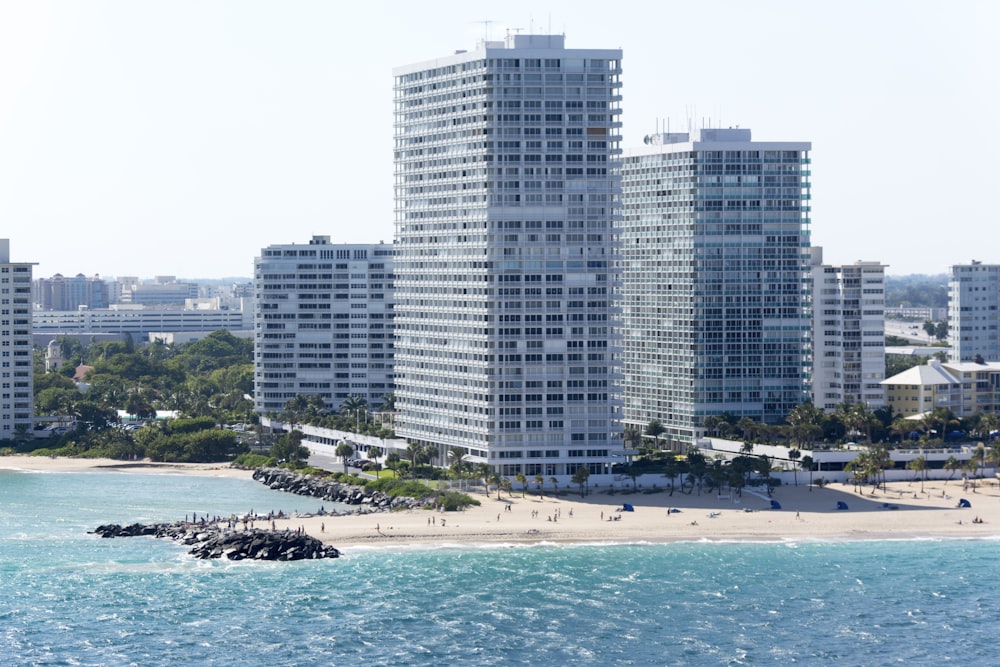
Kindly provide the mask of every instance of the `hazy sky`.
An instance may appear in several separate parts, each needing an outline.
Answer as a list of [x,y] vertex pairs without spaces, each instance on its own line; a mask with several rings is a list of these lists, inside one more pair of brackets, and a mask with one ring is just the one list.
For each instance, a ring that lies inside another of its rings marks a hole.
[[830,263],[881,260],[892,274],[945,272],[950,264],[979,260],[1000,264],[1000,248],[992,242],[997,216],[988,203],[1000,175],[997,111],[1000,51],[1000,2],[986,1],[730,1],[662,2],[525,1],[325,2],[183,1],[171,2],[0,0],[0,237],[10,237],[12,261],[38,261],[35,273],[200,277],[249,276],[259,249],[274,243],[306,243],[313,234],[329,234],[335,242],[391,242],[393,236],[392,149],[392,67],[474,48],[482,38],[502,39],[508,30],[564,33],[569,48],[623,48],[623,144],[627,149],[669,121],[671,130],[704,125],[750,127],[755,139],[813,141],[812,237]]

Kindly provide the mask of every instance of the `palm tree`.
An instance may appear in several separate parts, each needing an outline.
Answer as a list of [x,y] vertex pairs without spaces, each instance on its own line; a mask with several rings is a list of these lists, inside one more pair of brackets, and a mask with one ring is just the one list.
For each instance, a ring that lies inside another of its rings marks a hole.
[[821,425],[824,414],[810,402],[806,402],[797,406],[791,411],[786,419],[791,428],[792,439],[800,445],[810,445],[815,437],[823,431]]
[[812,476],[813,471],[815,463],[813,457],[809,455],[803,455],[800,460],[800,464],[803,469],[807,469],[810,473],[809,478],[809,491],[811,492],[813,483]]
[[398,478],[398,467],[401,460],[400,456],[396,451],[392,451],[385,457],[385,464],[393,473],[395,478]]
[[461,482],[463,476],[464,458],[466,455],[466,449],[460,446],[453,446],[448,449],[447,454],[447,458],[452,461],[452,469],[457,479]]
[[584,488],[589,478],[589,472],[585,467],[581,465],[577,469],[572,478],[573,483],[579,484],[581,497],[585,496]]
[[640,448],[642,443],[642,432],[638,426],[633,424],[628,424],[623,431],[623,441],[633,450]]
[[555,493],[557,496],[558,492],[558,482],[557,478],[553,477],[549,477],[549,481],[552,485]]
[[415,478],[418,459],[422,458],[423,451],[423,447],[417,443],[411,442],[407,444],[406,452],[411,464],[411,476]]
[[797,474],[798,466],[795,462],[800,459],[801,455],[801,451],[797,449],[790,449],[788,453],[788,457],[793,463],[793,475],[795,486],[797,486]]
[[949,480],[953,478],[956,471],[962,468],[961,462],[952,454],[944,463],[944,468],[952,472],[948,479],[945,483]]
[[677,459],[674,457],[668,457],[664,466],[664,476],[670,480],[670,496],[672,497],[675,489],[675,485],[674,483],[676,478],[681,472]]
[[525,474],[519,471],[515,476],[515,480],[522,485],[522,499],[525,498],[525,495],[528,484],[528,480]]
[[[512,498],[512,487],[511,480],[507,477],[503,477],[500,481],[500,485],[504,491],[508,492],[508,496]],[[498,500],[499,498],[499,491],[498,493]]]
[[660,450],[659,441],[659,436],[663,434],[666,430],[663,424],[658,419],[653,419],[646,425],[645,434],[654,438],[656,449]]
[[500,500],[501,498],[500,493],[502,485],[502,480],[498,472],[491,472],[487,479],[487,494],[488,492],[489,486],[495,485],[497,489],[497,499]]
[[350,395],[342,401],[340,408],[340,413],[353,417],[357,428],[361,420],[359,416],[362,410],[367,415],[368,402],[365,398],[354,395]]
[[538,490],[540,498],[543,498],[543,487],[545,479],[543,475],[539,473],[534,476],[534,481]]
[[920,478],[921,484],[921,493],[924,493],[924,480],[926,476],[927,464],[926,457],[920,456],[909,461],[906,465],[907,469],[915,471]]
[[348,466],[347,461],[354,453],[354,448],[350,443],[345,440],[341,440],[335,450],[335,454],[343,459],[344,472],[346,475]]

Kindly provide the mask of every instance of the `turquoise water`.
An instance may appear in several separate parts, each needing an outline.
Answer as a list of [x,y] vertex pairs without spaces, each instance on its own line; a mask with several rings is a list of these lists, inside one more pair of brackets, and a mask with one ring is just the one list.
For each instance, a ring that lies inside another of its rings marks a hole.
[[941,665],[996,665],[995,637],[1000,625],[998,540],[761,543],[683,543],[652,545],[497,547],[350,550],[342,559],[291,563],[194,561],[175,543],[149,538],[102,540],[86,533],[100,523],[178,519],[192,512],[226,515],[254,510],[315,511],[317,501],[271,491],[249,480],[112,473],[24,473],[0,471],[0,665],[675,665]]

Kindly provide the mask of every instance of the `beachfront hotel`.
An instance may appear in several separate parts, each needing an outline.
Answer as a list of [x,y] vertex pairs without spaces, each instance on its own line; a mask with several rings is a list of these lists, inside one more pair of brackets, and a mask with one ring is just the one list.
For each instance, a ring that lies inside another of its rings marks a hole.
[[33,430],[32,321],[32,263],[10,261],[10,239],[0,239],[0,440],[9,440],[22,433],[31,434]]
[[972,261],[966,265],[953,265],[950,269],[948,288],[949,292],[948,315],[950,354],[950,361],[962,362],[979,360],[988,362],[1000,361],[1000,265]]
[[306,244],[270,245],[254,261],[254,410],[259,413],[272,416],[283,411],[287,402],[300,395],[321,397],[327,407],[336,411],[348,396],[364,398],[371,407],[377,407],[392,390],[393,364],[393,248],[391,244],[332,244],[329,236],[315,236]]
[[567,475],[584,466],[591,474],[608,473],[615,454],[620,452],[620,272],[615,223],[620,207],[621,50],[611,49],[569,49],[562,35],[517,35],[502,41],[483,41],[474,49],[395,69],[396,327],[396,435],[435,447],[444,466],[461,450],[468,461],[487,463],[503,475]]
[[649,135],[644,146],[626,152],[623,161],[623,214],[620,227],[624,268],[624,328],[625,422],[643,428],[656,419],[667,429],[661,438],[674,448],[683,448],[704,434],[704,418],[727,413],[765,423],[781,423],[792,408],[809,399],[811,304],[809,253],[810,143],[799,141],[753,141],[750,129],[729,128]]
[[881,383],[885,378],[885,266],[878,262],[860,261],[846,265],[823,264],[822,249],[814,246],[811,250],[813,299],[813,363],[812,400],[815,407],[832,414],[840,404],[863,404],[872,411],[885,406],[885,393]]

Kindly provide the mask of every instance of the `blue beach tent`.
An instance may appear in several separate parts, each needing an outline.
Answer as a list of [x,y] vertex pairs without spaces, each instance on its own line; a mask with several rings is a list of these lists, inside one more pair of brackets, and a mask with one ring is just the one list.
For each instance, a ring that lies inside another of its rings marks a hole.
[[770,500],[771,509],[779,510],[782,508],[781,507],[780,503],[776,500],[772,499],[773,500]]
[[843,501],[837,501],[837,509],[840,510],[847,510],[849,509],[847,503]]
[[624,503],[623,506],[622,510],[626,512],[633,512],[634,508],[632,504]]
[[963,508],[971,508],[971,504],[968,500],[963,498],[959,502],[958,507]]

